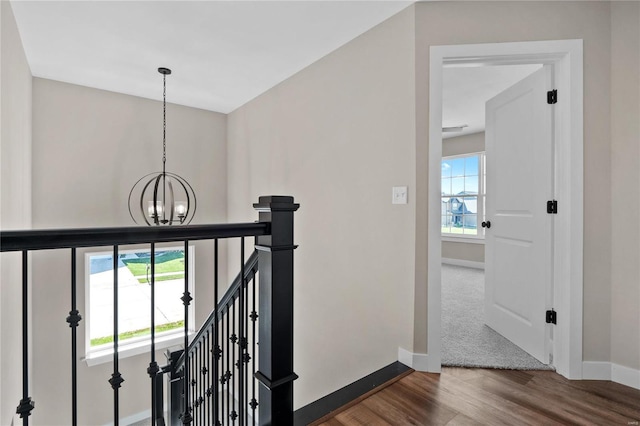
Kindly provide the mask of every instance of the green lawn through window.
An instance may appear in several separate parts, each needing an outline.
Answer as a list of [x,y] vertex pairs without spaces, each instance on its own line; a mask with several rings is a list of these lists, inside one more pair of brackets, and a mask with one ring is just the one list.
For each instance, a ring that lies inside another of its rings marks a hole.
[[[123,332],[118,335],[119,341],[142,336],[149,335],[151,331],[150,327],[142,329],[131,331]],[[156,333],[172,330],[184,327],[184,321],[181,320],[179,321],[163,324],[156,326]],[[112,335],[106,336],[92,339],[90,344],[92,347],[109,343],[113,343],[113,337]]]
[[[155,265],[156,281],[180,279],[184,279],[184,252],[175,250],[163,252],[156,254]],[[150,257],[132,258],[122,259],[123,262],[140,283],[147,283],[147,274],[150,274]]]

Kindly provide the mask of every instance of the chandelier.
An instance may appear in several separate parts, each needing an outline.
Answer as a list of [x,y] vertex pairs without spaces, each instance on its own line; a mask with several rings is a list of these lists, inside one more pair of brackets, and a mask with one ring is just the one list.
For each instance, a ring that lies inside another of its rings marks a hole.
[[139,179],[134,185],[130,192],[128,200],[129,213],[136,224],[146,224],[150,226],[177,225],[185,225],[190,223],[194,216],[196,208],[196,199],[194,190],[186,180],[177,174],[166,171],[166,76],[171,74],[171,69],[160,67],[157,71],[163,75],[163,144],[162,171],[148,174]]

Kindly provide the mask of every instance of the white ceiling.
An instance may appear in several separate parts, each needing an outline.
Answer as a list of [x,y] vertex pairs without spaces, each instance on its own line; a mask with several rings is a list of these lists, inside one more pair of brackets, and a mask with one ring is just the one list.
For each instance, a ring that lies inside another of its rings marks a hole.
[[443,72],[443,127],[450,127],[462,125],[468,125],[462,132],[450,133],[443,133],[443,138],[449,138],[484,131],[485,123],[485,102],[543,66],[539,64],[527,65],[444,67]]
[[[162,99],[162,76],[156,71],[159,66],[170,67],[174,73],[167,79],[167,98],[169,102],[225,113],[230,112],[408,6],[413,1],[180,1],[13,1],[12,5],[31,71],[35,76],[158,100]],[[446,67],[443,76],[443,126],[469,125],[461,132],[444,134],[444,138],[484,131],[484,102],[537,69],[540,65],[509,65],[484,67]]]
[[225,113],[230,112],[408,6],[411,1],[96,1],[11,1],[12,6],[33,76],[66,82],[158,100],[162,98],[162,76],[156,71],[159,66],[171,68],[174,73],[167,78],[167,98],[169,102]]

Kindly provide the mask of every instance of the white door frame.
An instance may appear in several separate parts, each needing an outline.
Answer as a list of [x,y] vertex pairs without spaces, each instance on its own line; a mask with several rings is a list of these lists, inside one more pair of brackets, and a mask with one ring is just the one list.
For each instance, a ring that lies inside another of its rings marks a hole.
[[554,85],[558,92],[558,102],[554,105],[555,173],[555,196],[558,201],[558,215],[554,217],[553,258],[553,294],[554,308],[557,312],[558,324],[553,327],[553,363],[558,373],[570,379],[582,379],[583,279],[583,51],[582,40],[548,41],[436,46],[430,48],[429,150],[428,219],[428,269],[427,276],[428,298],[427,304],[428,314],[427,340],[428,350],[428,371],[441,372],[441,282],[440,181],[442,150],[442,67],[450,66],[469,65],[542,63],[554,65]]

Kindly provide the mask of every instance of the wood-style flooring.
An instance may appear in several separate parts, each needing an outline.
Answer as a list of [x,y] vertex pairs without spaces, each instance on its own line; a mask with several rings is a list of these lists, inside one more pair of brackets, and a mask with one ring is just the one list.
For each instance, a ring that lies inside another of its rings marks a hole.
[[362,425],[572,425],[640,425],[640,391],[623,385],[606,381],[571,381],[551,371],[526,371],[450,368],[443,368],[442,374],[414,372],[387,386],[380,391],[365,397],[337,414],[323,418],[313,424],[327,426]]

